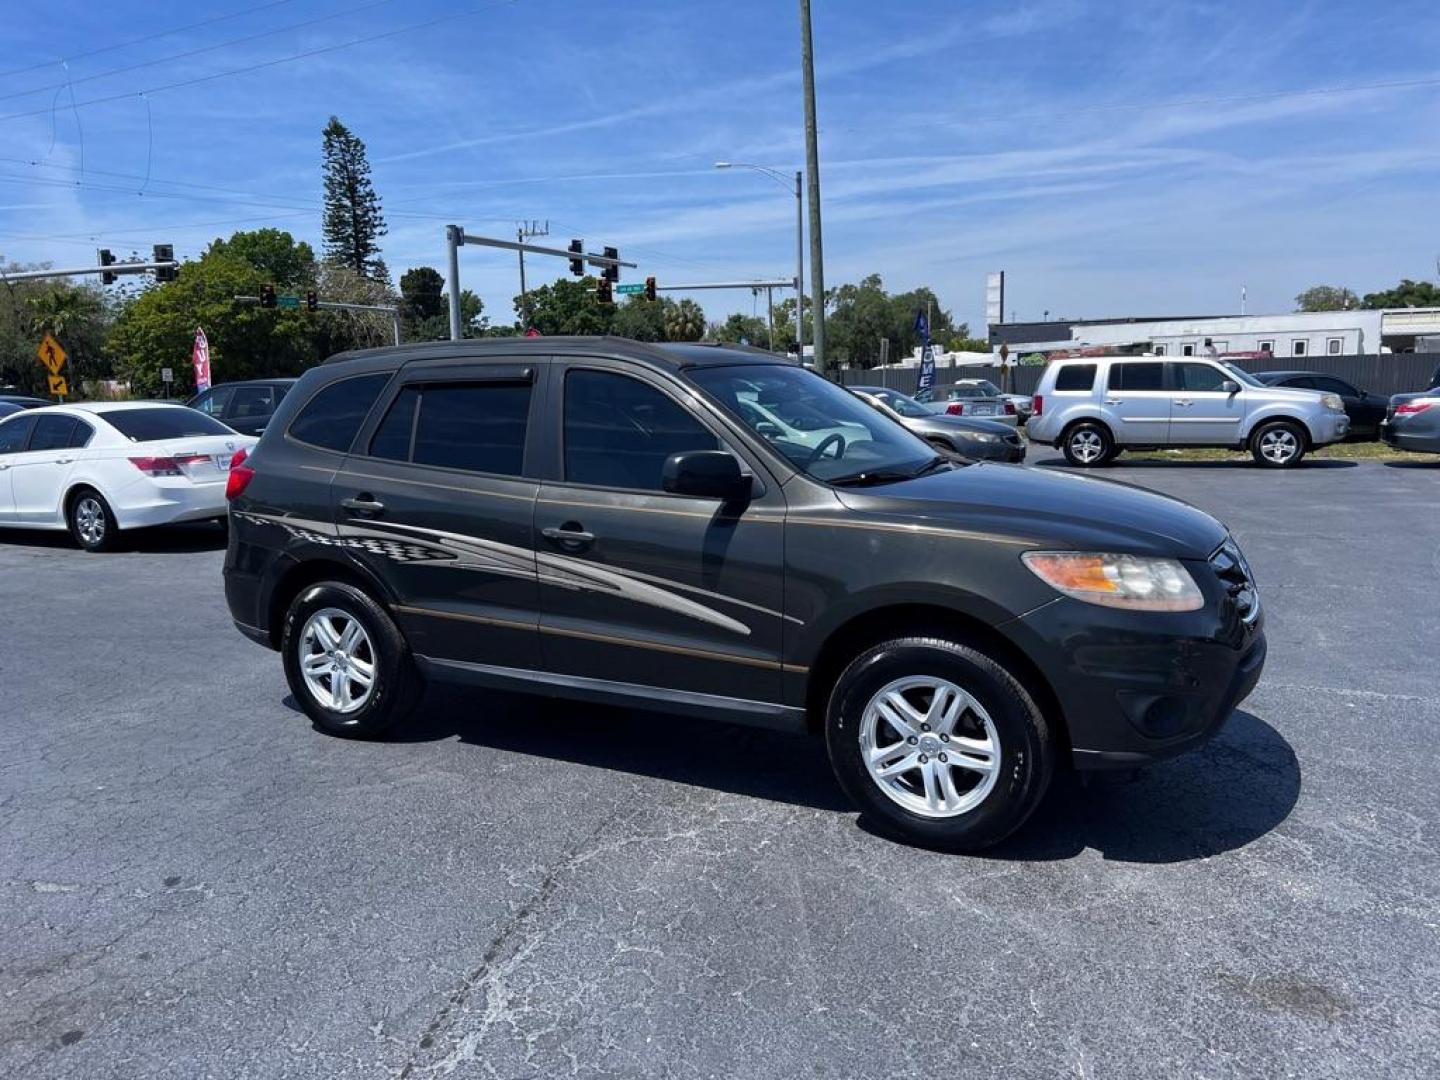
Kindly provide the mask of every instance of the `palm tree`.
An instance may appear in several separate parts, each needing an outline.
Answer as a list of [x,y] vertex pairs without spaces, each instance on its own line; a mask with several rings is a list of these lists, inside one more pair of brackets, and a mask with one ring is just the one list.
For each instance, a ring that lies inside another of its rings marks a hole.
[[664,318],[665,337],[669,341],[699,341],[705,333],[706,323],[703,310],[695,301],[685,299],[673,304],[667,303]]

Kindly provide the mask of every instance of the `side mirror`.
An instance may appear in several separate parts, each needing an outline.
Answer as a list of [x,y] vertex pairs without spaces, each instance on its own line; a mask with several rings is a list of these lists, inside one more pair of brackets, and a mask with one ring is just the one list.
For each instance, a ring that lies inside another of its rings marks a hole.
[[1220,384],[1220,389],[1227,394],[1235,394],[1239,392],[1241,388],[1239,384],[1232,380],[1226,379]]
[[727,502],[740,501],[749,497],[752,481],[741,472],[738,460],[729,452],[718,450],[706,450],[672,454],[666,459],[662,474],[662,485],[665,492],[704,498],[717,498]]

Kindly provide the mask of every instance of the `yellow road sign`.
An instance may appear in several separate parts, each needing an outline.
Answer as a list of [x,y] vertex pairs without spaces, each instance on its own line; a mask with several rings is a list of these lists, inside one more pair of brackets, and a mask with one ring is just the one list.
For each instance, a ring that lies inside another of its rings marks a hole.
[[51,373],[52,377],[57,376],[67,359],[67,355],[64,349],[51,333],[47,333],[42,340],[37,350],[38,357]]
[[68,396],[68,384],[66,378],[52,373],[48,378],[49,390],[49,394],[53,396]]

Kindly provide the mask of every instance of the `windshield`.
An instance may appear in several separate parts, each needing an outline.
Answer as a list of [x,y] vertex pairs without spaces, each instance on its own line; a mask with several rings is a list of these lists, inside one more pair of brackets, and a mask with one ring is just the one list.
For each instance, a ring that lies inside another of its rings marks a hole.
[[721,407],[741,421],[799,469],[822,481],[843,482],[880,473],[888,479],[921,472],[937,457],[927,444],[856,396],[812,372],[788,365],[697,368],[687,373],[690,380]]
[[152,408],[120,409],[101,413],[101,418],[133,443],[197,436],[230,435],[236,434],[232,429],[198,411],[181,406],[157,406]]
[[1266,386],[1252,375],[1237,366],[1232,362],[1221,360],[1220,362],[1225,369],[1231,373],[1241,382],[1250,386],[1261,387]]
[[979,389],[984,391],[987,395],[996,397],[1001,396],[1002,392],[995,384],[987,380],[981,380],[975,384]]

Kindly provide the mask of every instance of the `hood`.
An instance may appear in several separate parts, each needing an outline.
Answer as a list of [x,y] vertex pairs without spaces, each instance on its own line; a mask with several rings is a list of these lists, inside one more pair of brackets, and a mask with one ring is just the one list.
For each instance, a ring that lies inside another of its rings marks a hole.
[[982,463],[872,488],[834,490],[843,503],[858,512],[892,515],[930,526],[948,526],[974,533],[991,533],[997,538],[1031,547],[1116,552],[1205,559],[1222,543],[1228,532],[1218,520],[1183,501],[1123,483],[1031,467]]

